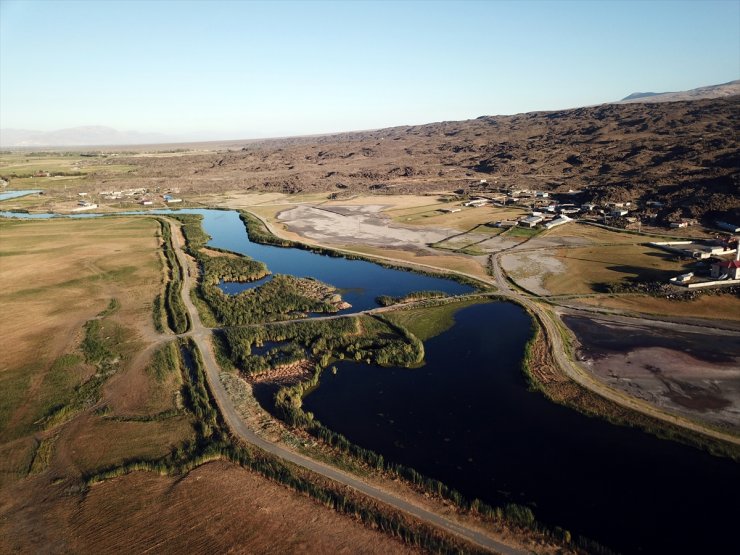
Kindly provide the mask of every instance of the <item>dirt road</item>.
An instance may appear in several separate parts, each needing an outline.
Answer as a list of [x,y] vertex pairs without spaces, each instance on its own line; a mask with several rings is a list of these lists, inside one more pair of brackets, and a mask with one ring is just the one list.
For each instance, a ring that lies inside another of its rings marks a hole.
[[[356,477],[335,468],[303,456],[259,437],[239,416],[219,377],[221,370],[215,359],[210,342],[212,330],[202,325],[199,314],[190,297],[192,279],[189,272],[185,270],[182,289],[182,298],[191,318],[192,330],[186,334],[192,338],[201,352],[205,368],[205,372],[209,386],[220,411],[230,429],[243,440],[269,453],[350,487],[363,494],[434,526],[494,552],[506,555],[519,555],[527,552],[493,539],[483,531],[456,522],[411,503],[390,491],[367,483]],[[183,241],[179,225],[171,221],[173,229],[172,240],[179,263],[184,268],[188,268],[188,261],[182,247]]]
[[669,423],[677,425],[701,434],[734,444],[740,445],[740,437],[714,430],[682,417],[664,412],[641,400],[609,387],[597,380],[575,362],[571,358],[567,353],[560,331],[556,322],[557,316],[545,310],[542,306],[510,287],[502,272],[499,255],[494,255],[493,261],[494,278],[499,289],[498,293],[516,300],[534,314],[543,328],[553,357],[556,363],[570,379],[601,396],[630,409],[640,412]]

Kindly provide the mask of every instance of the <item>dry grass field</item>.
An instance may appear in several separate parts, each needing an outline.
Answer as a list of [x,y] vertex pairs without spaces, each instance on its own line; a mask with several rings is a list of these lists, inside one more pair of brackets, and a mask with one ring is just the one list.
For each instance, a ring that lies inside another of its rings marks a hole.
[[[644,245],[627,243],[613,244],[531,251],[518,253],[514,251],[504,256],[502,262],[508,274],[521,286],[533,292],[544,295],[590,294],[604,291],[604,284],[616,284],[632,278],[665,282],[671,277],[688,270],[690,263],[678,261],[670,254]],[[535,247],[535,241],[544,241],[537,238],[528,243],[528,247]]]
[[14,499],[9,495],[0,497],[0,514],[13,516],[0,520],[0,536],[8,552],[45,552],[52,546],[62,552],[87,553],[142,553],[147,552],[186,553],[335,553],[400,554],[417,552],[384,535],[365,528],[362,524],[341,516],[309,499],[229,463],[215,462],[198,468],[182,478],[163,477],[149,473],[138,472],[95,485],[85,496],[64,495],[59,486],[51,486],[46,495],[57,501],[51,505],[28,503],[27,495],[41,495],[39,478],[27,481],[28,492]]
[[[411,213],[386,211],[395,221],[408,225],[429,226],[449,228],[461,231],[467,231],[480,225],[501,220],[515,219],[526,214],[525,210],[518,208],[500,208],[491,206],[473,207],[464,207],[457,203],[440,203],[434,207],[430,207]],[[460,212],[450,213],[442,213],[438,210],[442,208],[460,209]]]
[[671,277],[687,270],[687,263],[676,261],[674,256],[647,246],[626,244],[615,246],[603,246],[563,249],[554,253],[554,258],[565,267],[561,273],[552,273],[544,279],[544,287],[553,294],[572,294],[593,293],[598,284],[609,283],[616,283],[628,278],[638,278],[665,282]]
[[703,295],[694,300],[678,301],[641,295],[607,296],[579,299],[579,303],[599,308],[621,310],[631,313],[642,313],[683,318],[704,318],[710,320],[725,320],[740,321],[740,297],[726,294],[724,295]]
[[115,219],[94,220],[0,221],[0,279],[4,285],[0,298],[4,314],[0,339],[0,389],[3,393],[0,403],[0,438],[5,441],[31,433],[39,427],[35,424],[53,405],[63,403],[76,387],[90,376],[94,369],[85,363],[78,350],[83,337],[83,324],[99,315],[114,298],[120,307],[103,321],[103,330],[118,337],[122,374],[128,370],[126,361],[132,360],[154,333],[150,304],[162,285],[156,222],[144,219]]
[[[162,269],[158,223],[148,218],[126,218],[77,220],[0,220],[0,278],[4,285],[0,298],[4,311],[0,342],[0,552],[50,552],[103,553],[159,551],[258,553],[413,553],[409,547],[250,471],[226,462],[212,462],[181,476],[168,477],[139,471],[85,488],[84,477],[127,461],[162,457],[196,438],[190,413],[180,411],[181,369],[159,362],[173,337],[154,331],[151,300],[162,290]],[[97,348],[108,351],[103,364],[89,358],[89,338],[95,336]]]
[[431,266],[435,268],[444,269],[465,273],[484,278],[488,277],[487,276],[483,263],[469,257],[442,254],[436,255],[426,255],[405,250],[360,246],[362,245],[345,245],[342,247],[355,252],[370,255],[391,258],[395,260],[404,261],[412,263]]
[[665,238],[643,234],[637,235],[637,234],[621,232],[590,225],[572,223],[567,225],[563,225],[543,232],[536,240],[532,242],[532,247],[538,246],[537,241],[557,241],[561,244],[565,245],[577,243],[586,244],[609,244],[624,243],[633,244],[642,243],[650,241],[665,241]]

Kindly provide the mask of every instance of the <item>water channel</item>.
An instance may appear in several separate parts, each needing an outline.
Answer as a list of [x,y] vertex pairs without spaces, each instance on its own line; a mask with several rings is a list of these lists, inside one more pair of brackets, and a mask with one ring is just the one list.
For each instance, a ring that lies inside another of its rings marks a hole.
[[[529,390],[519,367],[530,331],[530,318],[523,309],[511,303],[493,302],[466,307],[457,313],[455,326],[425,342],[426,365],[417,369],[387,368],[344,361],[337,364],[338,373],[324,372],[320,386],[305,399],[305,407],[325,424],[361,446],[381,452],[388,460],[408,465],[457,489],[468,497],[478,497],[493,504],[512,502],[529,505],[542,522],[559,525],[626,553],[720,553],[736,551],[734,535],[740,497],[740,467],[733,462],[629,428],[611,425],[550,402],[541,395]],[[204,229],[212,238],[210,245],[242,253],[264,262],[272,272],[314,277],[341,288],[355,311],[372,307],[378,294],[402,295],[412,291],[433,289],[455,293],[466,292],[468,287],[450,280],[384,268],[368,262],[329,257],[302,250],[251,244],[236,211],[192,210],[204,216]]]

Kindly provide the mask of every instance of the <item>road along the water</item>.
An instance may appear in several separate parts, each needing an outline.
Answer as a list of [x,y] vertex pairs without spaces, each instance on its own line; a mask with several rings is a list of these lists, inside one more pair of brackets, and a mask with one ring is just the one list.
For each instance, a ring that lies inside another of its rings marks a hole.
[[209,387],[225,421],[233,433],[248,443],[282,459],[350,487],[362,494],[374,499],[445,531],[492,551],[506,555],[515,555],[524,554],[528,552],[501,542],[492,538],[481,530],[467,526],[413,504],[390,491],[367,483],[357,477],[289,450],[277,444],[268,441],[257,435],[240,417],[220,379],[221,370],[214,356],[211,343],[212,330],[204,326],[190,296],[190,292],[193,285],[188,267],[188,259],[183,250],[183,240],[179,224],[170,220],[170,224],[173,228],[172,241],[178,261],[183,271],[182,298],[191,318],[192,330],[186,334],[193,339],[201,353]]
[[[492,255],[493,279],[483,277],[463,272],[448,270],[449,273],[461,275],[489,285],[495,285],[497,289],[496,294],[514,301],[525,307],[538,321],[542,327],[554,361],[570,379],[589,390],[624,407],[707,436],[740,446],[740,437],[709,428],[701,424],[673,414],[667,413],[646,402],[614,389],[596,379],[574,361],[569,354],[563,342],[561,330],[565,331],[565,326],[557,321],[558,316],[542,307],[543,306],[509,285],[501,266],[500,257],[508,251],[516,248],[512,247]],[[335,249],[339,252],[360,255],[368,259],[376,259],[398,263],[399,261],[391,258],[343,249]],[[279,236],[265,217],[249,212],[262,222],[270,233]],[[419,268],[441,270],[426,264],[415,264],[407,263],[409,267],[418,266]],[[674,323],[672,327],[679,325]]]
[[667,413],[643,401],[616,390],[597,380],[570,358],[564,345],[562,337],[555,320],[557,316],[549,313],[539,304],[528,298],[509,286],[501,268],[499,256],[495,255],[493,259],[493,267],[496,284],[499,289],[498,294],[512,298],[518,302],[532,313],[543,327],[554,361],[570,379],[591,391],[622,406],[645,414],[668,423],[674,424],[698,433],[740,446],[740,437],[715,430],[679,416]]

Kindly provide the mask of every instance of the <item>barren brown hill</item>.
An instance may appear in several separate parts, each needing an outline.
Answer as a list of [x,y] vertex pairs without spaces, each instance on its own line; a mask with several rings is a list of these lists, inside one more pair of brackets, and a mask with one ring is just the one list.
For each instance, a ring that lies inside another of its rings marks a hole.
[[319,136],[219,144],[223,151],[170,155],[142,154],[109,158],[111,164],[128,164],[135,167],[130,173],[91,179],[94,187],[109,189],[119,186],[179,187],[182,193],[237,190],[296,192],[334,191],[340,194],[367,192],[386,194],[460,190],[467,192],[505,188],[539,189],[553,191],[583,190],[580,200],[658,200],[666,203],[658,215],[662,219],[692,217],[740,219],[740,160],[737,137],[740,95],[729,98],[665,103],[610,104],[551,112],[536,112],[507,116],[486,116],[471,120]]

